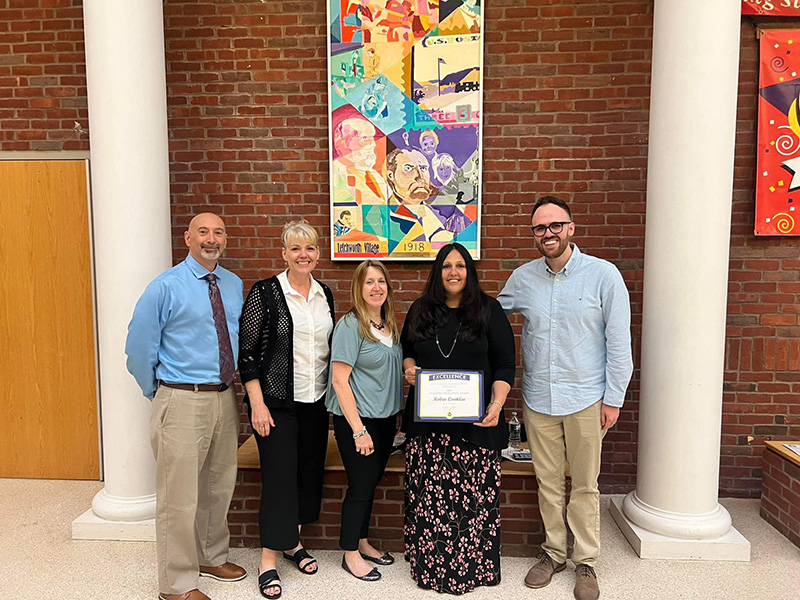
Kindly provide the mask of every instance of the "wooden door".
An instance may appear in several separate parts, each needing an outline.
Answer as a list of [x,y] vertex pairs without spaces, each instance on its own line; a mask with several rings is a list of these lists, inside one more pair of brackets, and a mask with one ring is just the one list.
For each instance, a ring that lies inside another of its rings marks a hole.
[[0,384],[2,403],[0,418],[0,477],[72,479],[99,479],[100,473],[93,295],[86,161],[16,161],[0,161]]

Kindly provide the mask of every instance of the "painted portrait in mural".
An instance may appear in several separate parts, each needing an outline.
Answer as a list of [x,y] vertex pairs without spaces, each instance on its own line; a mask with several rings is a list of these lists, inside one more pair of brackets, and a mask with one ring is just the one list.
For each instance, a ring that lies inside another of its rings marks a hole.
[[329,0],[329,42],[331,182],[331,228],[334,259],[362,259],[366,257],[432,260],[441,246],[457,240],[479,259],[481,116],[482,21],[479,0]]

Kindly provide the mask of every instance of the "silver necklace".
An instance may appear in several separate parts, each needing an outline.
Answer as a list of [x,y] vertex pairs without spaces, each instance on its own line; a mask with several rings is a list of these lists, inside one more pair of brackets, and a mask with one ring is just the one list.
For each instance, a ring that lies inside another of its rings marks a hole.
[[443,358],[448,359],[451,355],[454,349],[457,342],[459,330],[460,330],[461,323],[459,322],[458,326],[456,330],[454,340],[449,352],[446,354],[443,352],[438,339],[438,330],[435,334],[435,341],[438,349]]

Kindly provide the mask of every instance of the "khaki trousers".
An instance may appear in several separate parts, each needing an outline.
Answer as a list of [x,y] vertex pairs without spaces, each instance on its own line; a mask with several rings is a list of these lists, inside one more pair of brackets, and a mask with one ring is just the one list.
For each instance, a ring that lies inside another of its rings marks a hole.
[[605,433],[601,427],[601,400],[580,412],[563,416],[553,416],[535,412],[524,404],[524,419],[538,486],[538,499],[546,536],[542,549],[557,563],[565,563],[567,556],[567,530],[564,518],[565,498],[565,466],[569,462],[571,482],[570,500],[566,508],[566,520],[574,536],[574,545],[572,559],[575,564],[584,563],[594,567],[600,550],[600,522],[598,477],[600,472],[602,439]]
[[222,392],[192,392],[160,386],[153,401],[150,426],[151,444],[156,461],[156,534],[159,593],[180,594],[198,587],[199,566],[219,566],[227,561],[229,542],[227,515],[234,489],[237,471],[238,415],[236,396],[232,388]]

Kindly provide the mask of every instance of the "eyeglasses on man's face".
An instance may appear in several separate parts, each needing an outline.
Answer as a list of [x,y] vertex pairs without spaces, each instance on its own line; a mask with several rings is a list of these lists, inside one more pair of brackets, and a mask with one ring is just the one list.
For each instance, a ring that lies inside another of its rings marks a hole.
[[557,235],[561,233],[566,225],[573,223],[570,221],[565,221],[563,222],[554,222],[547,225],[542,225],[532,226],[531,229],[533,233],[536,237],[543,237],[548,229],[549,229],[552,234]]

